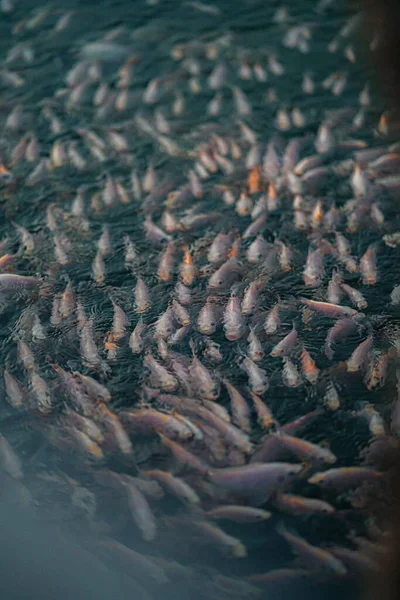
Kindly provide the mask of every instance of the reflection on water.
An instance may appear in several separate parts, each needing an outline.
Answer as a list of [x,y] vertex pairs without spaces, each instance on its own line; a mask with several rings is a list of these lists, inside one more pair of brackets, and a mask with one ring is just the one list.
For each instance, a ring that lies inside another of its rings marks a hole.
[[371,496],[379,514],[385,474],[374,450],[395,427],[387,398],[394,392],[398,303],[397,225],[394,204],[398,191],[399,147],[387,138],[389,126],[365,66],[368,51],[358,37],[362,20],[329,2],[297,2],[293,6],[247,0],[241,4],[165,1],[33,4],[3,0],[0,26],[1,144],[0,302],[3,385],[1,389],[1,466],[38,517],[71,532],[93,559],[152,597],[194,598],[279,597],[354,594],[361,575],[378,569],[379,524],[365,514]]

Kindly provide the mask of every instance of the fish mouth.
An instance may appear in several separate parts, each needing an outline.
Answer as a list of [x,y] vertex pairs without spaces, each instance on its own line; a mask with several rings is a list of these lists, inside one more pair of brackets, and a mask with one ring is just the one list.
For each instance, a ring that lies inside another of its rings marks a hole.
[[199,329],[200,332],[205,335],[211,335],[214,333],[215,333],[216,328],[215,327],[211,327],[207,328],[208,327],[202,327],[201,330]]
[[225,336],[227,340],[231,341],[235,341],[239,340],[242,336],[242,334],[238,333],[231,333],[225,332]]
[[268,388],[267,386],[259,386],[261,387],[256,387],[252,389],[253,393],[258,396],[260,396],[266,392]]
[[213,283],[209,282],[208,284],[208,288],[211,289],[223,289],[223,284]]
[[135,312],[138,313],[143,313],[147,311],[150,308],[150,304],[148,303],[145,304],[137,305],[136,309],[135,307]]
[[204,392],[205,393],[200,393],[201,398],[205,399],[206,400],[214,401],[219,397],[220,393],[220,389],[219,387],[217,388],[213,388],[212,390]]
[[283,356],[282,352],[278,351],[273,351],[275,350],[271,351],[270,356],[275,357],[281,357]]
[[177,386],[178,387],[176,383],[172,383],[171,381],[171,383],[164,385],[164,387],[165,391],[169,392],[173,392],[177,390]]

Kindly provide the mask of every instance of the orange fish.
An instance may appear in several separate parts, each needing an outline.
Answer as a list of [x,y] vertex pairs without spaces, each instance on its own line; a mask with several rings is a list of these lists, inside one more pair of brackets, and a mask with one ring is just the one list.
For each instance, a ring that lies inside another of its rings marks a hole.
[[188,247],[184,246],[183,250],[184,254],[183,260],[180,266],[180,275],[181,279],[185,285],[192,285],[196,278],[196,269],[193,263],[193,260]]
[[258,167],[253,167],[250,171],[248,177],[248,184],[249,192],[251,195],[261,191],[261,177],[260,168]]
[[114,336],[112,332],[109,332],[104,343],[104,346],[107,351],[107,356],[109,360],[115,360],[116,356],[117,348],[117,344],[114,342],[116,341]]
[[11,174],[11,172],[2,164],[0,164],[0,176],[10,176]]
[[312,384],[316,383],[318,377],[319,371],[313,359],[304,346],[303,347],[301,357],[302,367],[303,373],[307,380]]
[[233,243],[228,255],[228,259],[232,259],[238,257],[240,253],[241,239],[240,235],[237,235]]
[[267,204],[268,210],[272,212],[273,211],[277,209],[279,203],[279,199],[277,191],[275,185],[271,182],[268,187]]

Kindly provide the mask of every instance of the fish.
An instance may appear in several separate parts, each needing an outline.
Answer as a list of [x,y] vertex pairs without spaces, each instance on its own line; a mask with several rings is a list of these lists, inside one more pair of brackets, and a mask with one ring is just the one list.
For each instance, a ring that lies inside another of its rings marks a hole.
[[240,339],[244,335],[246,330],[245,325],[245,319],[242,313],[240,299],[236,295],[232,294],[225,309],[223,317],[225,336],[229,341],[235,341]]
[[265,370],[261,368],[248,357],[247,356],[242,359],[239,365],[242,370],[245,371],[248,377],[248,384],[251,391],[258,395],[262,395],[268,390],[269,386],[269,381]]
[[145,409],[138,411],[125,411],[119,414],[124,426],[126,423],[127,430],[147,434],[156,434],[163,433],[168,437],[173,437],[179,440],[187,440],[193,438],[193,431],[186,422],[175,417],[153,409]]
[[[168,339],[170,335],[174,333],[176,329],[176,323],[174,313],[171,306],[169,306],[164,313],[162,313],[155,323],[154,332],[154,338]],[[147,306],[146,310],[149,308]]]
[[132,574],[137,579],[145,584],[152,582],[162,585],[170,582],[164,569],[148,557],[143,555],[115,540],[105,538],[98,541],[102,556],[110,557],[111,567],[116,562],[122,570],[128,574]]
[[322,489],[333,490],[341,492],[346,491],[359,486],[368,481],[374,482],[382,480],[382,473],[371,468],[353,466],[355,467],[341,467],[330,469],[322,473],[315,473],[308,481],[312,484],[321,487]]
[[249,581],[264,587],[270,585],[274,588],[278,585],[287,585],[287,582],[301,583],[307,580],[310,574],[309,570],[298,568],[283,568],[269,571],[265,573],[253,574],[248,577]]
[[301,515],[326,514],[331,514],[335,512],[335,508],[330,504],[322,500],[289,494],[282,493],[277,495],[274,501],[274,506],[280,510],[281,512],[296,516]]
[[269,312],[265,320],[264,325],[264,329],[267,335],[272,335],[276,333],[280,325],[279,312],[279,303],[277,303]]
[[325,302],[320,302],[306,299],[302,298],[300,302],[305,305],[312,310],[319,313],[329,317],[334,318],[351,317],[358,314],[358,311],[349,307],[343,306],[338,305]]
[[260,493],[267,499],[286,483],[294,478],[300,473],[302,469],[301,465],[286,463],[275,463],[274,462],[261,464],[255,463],[248,465],[236,467],[230,467],[212,472],[209,476],[211,481],[216,485],[221,486],[235,493],[244,495],[245,496],[255,492]]
[[17,274],[10,273],[4,274],[6,273],[0,274],[0,294],[8,296],[8,295],[12,295],[20,292],[33,290],[34,292],[40,286],[41,282],[39,278],[31,276],[24,276]]
[[298,338],[298,334],[296,329],[294,323],[292,329],[278,344],[276,344],[270,353],[270,356],[275,357],[283,357],[287,355],[291,350],[296,343]]
[[284,356],[283,359],[283,368],[282,379],[285,385],[289,387],[295,388],[299,386],[303,383],[301,376],[296,366],[288,357]]
[[197,270],[193,263],[193,261],[190,253],[189,248],[185,247],[184,250],[184,257],[182,262],[180,266],[180,277],[183,284],[188,286],[192,285],[195,281],[197,274]]
[[149,351],[145,356],[143,362],[144,366],[148,369],[152,377],[154,377],[164,391],[168,392],[172,392],[178,389],[179,385],[177,379],[162,365],[154,358]]
[[250,394],[257,416],[258,422],[263,429],[268,430],[275,424],[275,420],[270,409],[266,404],[259,396],[252,392]]
[[371,362],[370,367],[367,371],[366,375],[364,380],[368,389],[372,391],[380,387],[384,386],[386,380],[388,360],[388,352],[382,352]]
[[205,515],[210,518],[216,520],[226,520],[241,523],[250,523],[264,521],[271,517],[271,512],[261,509],[252,507],[236,505],[228,505],[224,506],[222,505],[207,511]]
[[123,479],[122,484],[125,490],[128,504],[133,520],[141,533],[143,540],[148,542],[154,540],[157,534],[157,526],[155,517],[145,497],[133,483],[131,483],[130,479]]
[[93,378],[87,375],[85,375],[75,370],[72,374],[81,382],[85,389],[87,394],[95,401],[110,402],[111,398],[111,394],[107,387]]
[[356,372],[363,368],[368,358],[368,355],[373,346],[373,339],[371,335],[368,338],[359,344],[350,357],[347,362],[347,368],[348,372]]
[[200,499],[196,492],[184,481],[168,472],[156,470],[141,471],[142,476],[147,477],[158,482],[162,487],[167,489],[171,493],[186,504],[192,505],[196,505],[200,504]]
[[131,334],[129,338],[129,346],[131,350],[134,354],[139,354],[144,351],[145,346],[144,342],[142,338],[142,335],[146,329],[146,325],[140,319],[136,325]]
[[229,397],[230,397],[231,409],[233,423],[246,433],[251,433],[250,409],[246,400],[240,393],[227,379],[222,379],[223,383],[227,390]]
[[338,575],[345,575],[347,572],[347,568],[343,563],[327,550],[314,546],[303,538],[295,534],[288,531],[282,526],[278,528],[278,531],[290,546],[292,550],[299,558],[303,564],[318,572],[319,571],[331,573]]
[[36,407],[38,411],[44,414],[48,414],[52,412],[53,406],[53,402],[50,390],[46,381],[36,372],[34,371],[30,373],[30,388],[32,392],[35,402]]
[[112,334],[115,341],[118,341],[124,338],[126,334],[126,330],[129,325],[129,321],[127,316],[121,307],[112,300],[113,310],[114,312],[112,330]]
[[375,285],[378,279],[377,262],[377,250],[376,246],[370,246],[363,255],[360,260],[360,273],[364,284],[369,285]]
[[80,335],[80,347],[81,353],[84,363],[85,363],[93,367],[99,367],[102,363],[95,341],[93,337],[93,319],[88,319],[83,326]]
[[254,313],[256,310],[259,299],[259,295],[264,285],[264,283],[260,280],[254,280],[248,287],[245,291],[244,294],[241,305],[241,313],[244,315],[248,315]]
[[303,273],[303,278],[304,282],[307,287],[316,287],[320,285],[324,276],[325,271],[324,266],[323,256],[320,250],[318,248],[314,250],[310,249],[307,258],[305,266]]
[[219,546],[231,556],[237,558],[243,558],[247,556],[247,549],[241,541],[234,537],[229,535],[214,524],[205,520],[199,521],[196,520],[191,523],[204,537],[214,544]]
[[188,450],[173,440],[171,440],[163,434],[159,432],[159,437],[163,444],[173,455],[179,465],[183,467],[199,473],[202,475],[208,475],[210,468],[209,466]]
[[366,300],[361,292],[344,283],[341,283],[340,286],[343,291],[349,298],[352,303],[360,310],[367,308],[368,304]]
[[139,277],[138,277],[136,285],[134,292],[135,300],[135,304],[136,306],[135,311],[140,314],[147,312],[151,306],[150,296],[148,288],[144,281]]
[[189,314],[185,307],[180,304],[177,300],[173,300],[172,304],[172,308],[174,315],[176,321],[183,327],[185,327],[189,325],[191,321],[190,315]]
[[211,244],[208,250],[207,254],[207,258],[210,264],[217,264],[222,263],[226,261],[233,242],[233,235],[230,233],[219,233],[214,239]]
[[218,321],[218,317],[216,307],[216,298],[212,296],[209,296],[200,311],[197,318],[197,325],[198,329],[202,334],[207,335],[213,335],[217,329]]
[[191,363],[188,370],[195,389],[201,398],[212,401],[217,399],[220,393],[220,385],[212,376],[208,370],[196,356],[193,344],[191,344],[192,353],[193,355]]
[[211,276],[208,281],[208,286],[210,289],[217,290],[231,287],[231,286],[240,276],[242,270],[242,266],[240,262],[234,257],[230,258],[219,267]]
[[0,434],[0,469],[9,475],[13,479],[19,480],[23,478],[23,466],[21,460],[16,453],[4,435]]
[[89,443],[88,448],[92,455],[97,453],[99,457],[103,457],[101,450],[99,451],[96,444],[100,444],[104,442],[104,434],[100,428],[93,420],[78,413],[72,409],[67,408],[65,418],[68,427],[75,427],[88,438],[97,443],[92,447],[90,447],[90,443],[87,439]]
[[261,343],[255,332],[254,328],[250,328],[250,332],[247,338],[248,344],[249,342],[248,349],[248,355],[250,359],[254,362],[258,362],[262,360],[265,354]]
[[339,338],[345,336],[352,331],[357,327],[357,321],[353,318],[344,318],[338,320],[329,330],[326,338],[325,345],[325,353],[328,358],[332,359],[334,353],[332,347],[333,343]]
[[275,434],[278,438],[280,443],[300,460],[309,461],[313,463],[328,464],[334,464],[337,460],[335,455],[328,449],[321,446],[296,437],[283,432],[279,431]]
[[17,378],[12,375],[6,368],[4,371],[4,379],[5,389],[8,401],[13,408],[19,409],[24,406],[24,396],[22,387]]
[[262,235],[258,235],[252,242],[248,248],[246,254],[247,261],[250,263],[258,263],[262,261],[267,256],[268,250],[268,246],[265,240]]
[[313,359],[303,344],[301,355],[302,370],[305,377],[312,385],[316,384],[319,375],[319,371]]

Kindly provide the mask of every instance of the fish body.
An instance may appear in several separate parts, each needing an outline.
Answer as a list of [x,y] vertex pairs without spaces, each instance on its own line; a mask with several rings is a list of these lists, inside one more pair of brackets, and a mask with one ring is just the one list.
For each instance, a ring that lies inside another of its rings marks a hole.
[[251,391],[258,395],[262,395],[268,390],[269,386],[269,381],[265,370],[261,368],[248,357],[245,357],[239,365],[241,369],[245,371],[248,377],[248,384]]
[[333,490],[339,492],[346,491],[360,486],[365,482],[369,482],[380,481],[382,478],[382,473],[371,468],[365,467],[340,467],[338,468],[333,468],[321,473],[317,473],[310,478],[309,482],[322,488],[328,490]]
[[216,485],[221,486],[233,492],[240,494],[247,495],[253,492],[260,492],[267,498],[286,483],[300,473],[302,466],[288,463],[275,463],[271,462],[262,464],[254,463],[240,467],[230,467],[214,472],[210,474],[210,480]]
[[296,343],[298,338],[298,333],[293,323],[293,328],[272,350],[270,354],[273,357],[283,357],[287,355],[291,350]]

